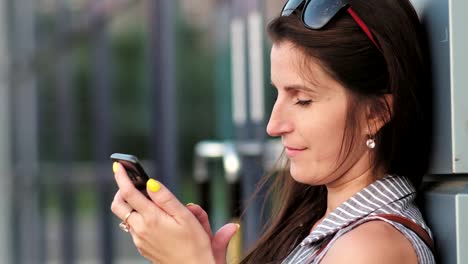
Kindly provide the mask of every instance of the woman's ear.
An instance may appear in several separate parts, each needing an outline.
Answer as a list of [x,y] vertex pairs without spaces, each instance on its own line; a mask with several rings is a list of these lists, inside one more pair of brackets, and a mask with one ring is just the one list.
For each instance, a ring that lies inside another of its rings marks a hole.
[[384,95],[377,97],[374,102],[372,102],[368,105],[366,113],[367,127],[362,131],[367,131],[366,135],[376,135],[384,125],[391,121],[392,117],[393,109],[393,94],[384,94]]

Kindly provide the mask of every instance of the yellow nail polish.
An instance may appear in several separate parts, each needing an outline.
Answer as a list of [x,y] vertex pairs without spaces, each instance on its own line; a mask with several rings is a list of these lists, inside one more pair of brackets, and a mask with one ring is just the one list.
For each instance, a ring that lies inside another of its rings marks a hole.
[[118,169],[118,162],[114,162],[113,165],[113,172],[116,173]]
[[157,181],[153,179],[149,179],[147,182],[147,186],[150,191],[154,193],[159,191],[161,187],[160,183]]
[[236,222],[237,230],[241,229],[240,228],[240,224],[237,224]]
[[187,203],[186,206],[194,206],[196,204],[192,203]]

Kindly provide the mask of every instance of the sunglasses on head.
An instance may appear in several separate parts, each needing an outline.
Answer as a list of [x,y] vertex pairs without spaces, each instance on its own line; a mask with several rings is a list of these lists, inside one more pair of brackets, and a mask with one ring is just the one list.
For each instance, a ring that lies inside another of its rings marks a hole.
[[281,16],[288,16],[290,15],[303,4],[302,14],[301,17],[302,21],[307,28],[316,30],[324,27],[340,10],[345,9],[373,43],[378,50],[382,52],[381,48],[377,43],[368,27],[352,8],[350,4],[351,0],[288,0],[284,6],[281,13]]

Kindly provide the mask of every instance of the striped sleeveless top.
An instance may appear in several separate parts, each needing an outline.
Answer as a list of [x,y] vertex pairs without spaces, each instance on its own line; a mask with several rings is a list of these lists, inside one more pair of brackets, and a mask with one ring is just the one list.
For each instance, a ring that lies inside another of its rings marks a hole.
[[410,241],[413,246],[418,258],[418,262],[424,264],[432,264],[436,262],[430,249],[420,237],[410,229],[399,223],[377,216],[380,214],[392,214],[402,216],[414,222],[421,227],[432,237],[431,231],[425,223],[419,210],[414,203],[416,193],[414,188],[407,178],[399,176],[386,175],[385,177],[376,181],[363,189],[351,197],[337,208],[320,223],[282,262],[284,264],[297,264],[308,263],[315,264],[319,263],[336,240],[357,226],[365,222],[376,219],[384,221],[392,225],[398,230]]

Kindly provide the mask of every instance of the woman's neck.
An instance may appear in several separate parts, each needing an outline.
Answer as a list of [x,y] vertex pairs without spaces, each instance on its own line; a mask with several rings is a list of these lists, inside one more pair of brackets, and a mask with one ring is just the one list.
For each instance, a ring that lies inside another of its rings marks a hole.
[[343,179],[341,178],[339,182],[338,181],[331,184],[327,185],[327,209],[325,217],[332,212],[344,202],[361,190],[376,180],[376,178],[369,172],[351,178]]
[[332,212],[339,206],[355,194],[372,183],[376,180],[384,176],[385,172],[383,168],[372,168],[369,163],[369,159],[367,155],[364,155],[345,173],[334,181],[326,184],[327,190],[327,209],[324,217],[325,217]]

